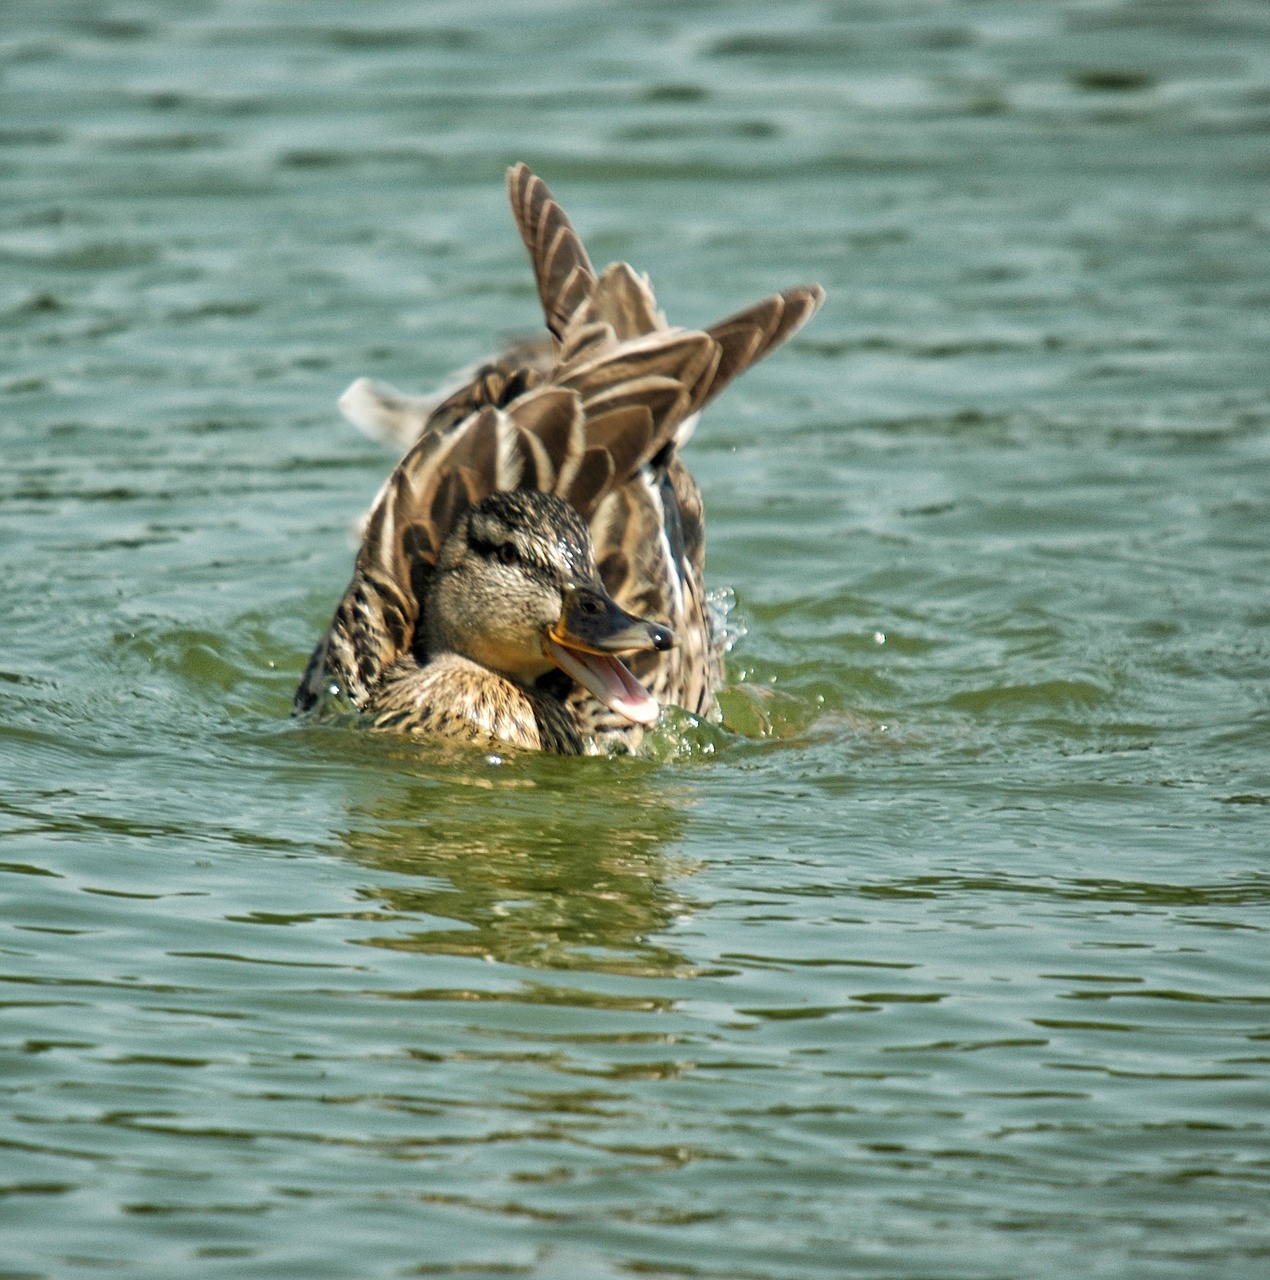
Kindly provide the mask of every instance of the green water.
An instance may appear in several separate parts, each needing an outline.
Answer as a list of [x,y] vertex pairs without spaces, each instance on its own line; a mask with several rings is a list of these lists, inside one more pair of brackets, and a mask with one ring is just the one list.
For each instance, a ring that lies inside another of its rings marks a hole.
[[[1270,702],[1270,199],[1270,15],[1261,3],[740,3],[385,3],[29,0],[0,7],[0,677],[0,1277],[718,1277],[724,1280],[1250,1277],[1270,1268]],[[338,420],[334,399],[359,374],[419,389],[538,323],[528,266],[504,205],[502,172],[522,158],[548,178],[602,262],[620,255],[651,273],[672,318],[705,323],[783,285],[819,279],[830,300],[811,327],[712,406],[690,450],[709,510],[711,583],[737,593],[728,731],[682,731],[645,762],[468,757],[287,718],[291,689],[350,572],[350,530],[392,461]]]

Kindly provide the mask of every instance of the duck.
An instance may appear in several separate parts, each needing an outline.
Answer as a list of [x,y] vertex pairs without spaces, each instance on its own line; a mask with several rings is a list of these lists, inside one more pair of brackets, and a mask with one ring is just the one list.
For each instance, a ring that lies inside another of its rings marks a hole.
[[788,288],[702,330],[670,325],[658,308],[649,278],[620,261],[596,272],[572,224],[542,179],[521,163],[507,171],[511,211],[531,261],[547,333],[516,345],[430,396],[412,396],[362,377],[341,398],[341,408],[358,426],[406,448],[365,517],[352,578],[299,681],[292,713],[306,717],[333,705],[350,709],[372,729],[480,746],[576,755],[636,753],[666,706],[717,720],[725,644],[705,588],[705,523],[702,496],[680,454],[702,410],[728,383],[807,323],[825,298],[819,284]]

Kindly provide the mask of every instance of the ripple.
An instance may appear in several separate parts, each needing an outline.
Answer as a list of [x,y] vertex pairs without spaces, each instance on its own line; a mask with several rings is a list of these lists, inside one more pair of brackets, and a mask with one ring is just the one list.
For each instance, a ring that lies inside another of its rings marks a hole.
[[[395,0],[364,13],[262,0],[251,10],[16,14],[1,49],[2,287],[5,613],[0,617],[5,1097],[5,1264],[13,1273],[291,1268],[296,1274],[689,1274],[805,1280],[824,1275],[1249,1274],[1264,1253],[1266,1004],[1264,525],[1266,493],[1264,94],[1255,57],[1266,28],[1257,6],[895,7],[526,6],[516,19],[486,0],[430,22]],[[712,405],[690,449],[710,513],[711,586],[733,586],[741,603],[721,726],[670,715],[650,760],[464,759],[286,715],[294,680],[352,557],[343,539],[388,463],[338,425],[334,398],[359,373],[422,386],[540,320],[500,184],[504,164],[524,157],[555,186],[596,252],[650,271],[671,318],[695,324],[805,277],[823,280],[831,299],[813,327]]]

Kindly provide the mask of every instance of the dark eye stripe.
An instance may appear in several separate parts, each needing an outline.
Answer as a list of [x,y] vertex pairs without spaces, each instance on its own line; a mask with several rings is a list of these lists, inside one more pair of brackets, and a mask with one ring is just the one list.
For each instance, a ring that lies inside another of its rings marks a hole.
[[[559,575],[548,565],[524,553],[521,548],[512,543],[517,555],[515,563],[525,574],[549,586],[558,586]],[[509,545],[511,540],[505,538],[496,541],[473,536],[468,539],[471,549],[486,559],[505,563],[500,554],[503,547]]]
[[469,546],[476,552],[486,558],[494,558],[503,543],[503,539],[496,542],[473,535],[469,539]]

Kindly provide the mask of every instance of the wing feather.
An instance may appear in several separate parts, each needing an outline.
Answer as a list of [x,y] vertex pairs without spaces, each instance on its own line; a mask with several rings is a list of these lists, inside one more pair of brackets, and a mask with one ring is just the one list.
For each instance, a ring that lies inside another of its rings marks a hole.
[[824,299],[824,290],[818,285],[796,287],[765,299],[707,328],[706,332],[719,344],[721,355],[719,363],[698,407],[710,401],[734,379],[797,331],[816,313]]
[[508,171],[508,189],[513,215],[532,262],[548,328],[557,339],[561,337],[570,319],[590,294],[596,282],[595,274],[582,242],[544,182],[521,162]]
[[626,341],[668,328],[665,316],[657,307],[650,280],[645,274],[638,273],[626,262],[615,262],[604,269],[585,302],[575,315],[565,336],[575,328],[595,323],[609,324],[617,341]]
[[[417,652],[424,601],[440,549],[465,508],[497,489],[528,487],[552,491],[570,501],[589,522],[601,575],[616,601],[633,613],[669,623],[680,639],[677,649],[633,655],[629,664],[659,700],[709,715],[721,673],[721,646],[704,599],[704,515],[698,488],[677,453],[699,409],[742,372],[786,339],[815,313],[824,297],[819,286],[804,286],[767,298],[701,331],[669,327],[647,278],[624,263],[610,264],[598,277],[572,225],[541,179],[521,163],[508,172],[509,197],[520,234],[529,252],[551,341],[523,343],[431,397],[410,397],[362,378],[340,402],[348,416],[374,435],[413,443],[382,487],[368,515],[353,578],[300,683],[295,706],[304,711],[334,690],[364,708],[399,658]],[[569,700],[580,727],[619,738],[630,729],[579,688]]]
[[577,470],[566,493],[562,494],[574,505],[585,518],[589,520],[599,499],[611,488],[615,472],[614,459],[607,449],[600,447],[586,449],[581,458]]
[[617,338],[611,325],[601,321],[592,321],[570,327],[561,344],[557,367],[567,367],[599,357],[616,346]]
[[545,386],[525,396],[508,408],[508,412],[523,436],[526,449],[532,457],[532,473],[527,465],[522,484],[562,494],[566,492],[586,446],[583,412],[577,393],[567,388]]

